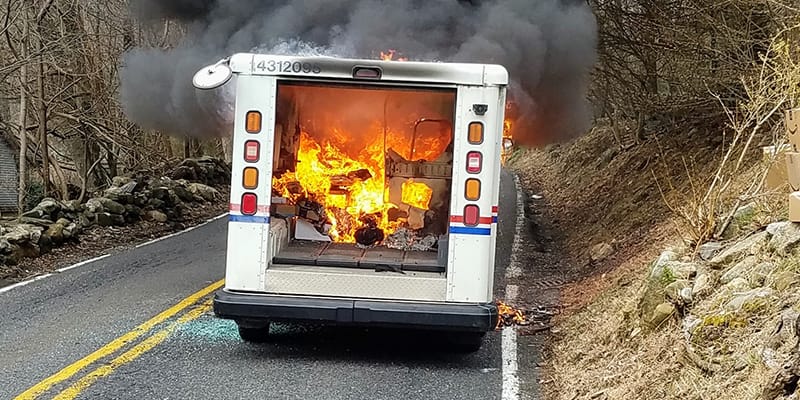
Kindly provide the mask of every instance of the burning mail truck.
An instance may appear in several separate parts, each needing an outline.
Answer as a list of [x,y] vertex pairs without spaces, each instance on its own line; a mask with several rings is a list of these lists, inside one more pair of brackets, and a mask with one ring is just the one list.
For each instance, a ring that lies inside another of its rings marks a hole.
[[411,62],[320,57],[296,57],[260,54],[236,54],[196,73],[193,84],[200,89],[214,89],[234,78],[235,94],[232,174],[225,287],[214,296],[214,311],[218,317],[235,320],[244,341],[264,341],[271,321],[415,328],[448,331],[454,342],[477,350],[485,333],[494,329],[498,318],[493,298],[493,285],[502,138],[508,74],[501,65]]

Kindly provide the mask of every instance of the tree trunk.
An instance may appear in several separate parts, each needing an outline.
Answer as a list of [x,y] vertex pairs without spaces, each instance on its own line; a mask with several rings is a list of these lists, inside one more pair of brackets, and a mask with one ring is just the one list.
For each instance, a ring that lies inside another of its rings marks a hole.
[[41,40],[41,35],[36,43],[36,51],[40,54],[38,57],[37,91],[37,111],[39,123],[38,130],[38,138],[41,150],[41,155],[42,163],[41,172],[43,184],[43,195],[48,198],[50,190],[50,176],[49,153],[49,147],[47,135],[47,111],[44,96],[44,63],[41,54],[42,49]]
[[27,136],[26,132],[27,120],[27,95],[25,89],[27,81],[27,66],[26,62],[27,54],[27,42],[29,31],[29,23],[26,15],[23,19],[23,25],[19,57],[23,62],[20,68],[20,88],[19,131],[20,137],[19,178],[18,211],[21,215],[25,210],[25,201],[27,189],[27,183],[26,179],[27,171]]

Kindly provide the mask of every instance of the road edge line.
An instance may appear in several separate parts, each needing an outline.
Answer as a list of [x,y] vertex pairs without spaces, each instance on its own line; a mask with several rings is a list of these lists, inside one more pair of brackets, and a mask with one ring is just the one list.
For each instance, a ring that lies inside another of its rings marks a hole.
[[[3,294],[15,289],[25,286],[37,281],[86,265],[103,259],[111,256],[111,254],[104,254],[97,257],[79,262],[75,264],[57,269],[52,272],[35,276],[19,282],[0,288],[0,294]],[[180,235],[209,224],[226,216],[227,212],[207,220],[197,225],[150,241],[134,246],[134,250],[156,242]]]
[[209,219],[199,224],[185,229],[181,231],[166,235],[162,237],[156,238],[144,243],[139,244],[133,247],[136,249],[143,247],[165,240],[179,235],[184,234],[209,224],[227,216],[230,213],[226,212],[225,213]]
[[83,369],[102,358],[112,354],[127,344],[137,339],[144,334],[148,332],[154,327],[194,304],[204,297],[220,288],[224,285],[224,278],[203,288],[182,300],[168,309],[161,312],[154,317],[122,335],[84,357],[76,361],[37,383],[15,398],[15,400],[28,399],[34,399],[51,389],[54,385],[72,377]]
[[[517,331],[513,326],[503,330],[501,337],[502,375],[502,385],[501,400],[519,400],[519,389],[517,335]],[[514,174],[514,181],[516,193],[516,216],[511,258],[505,276],[506,280],[505,301],[512,304],[518,295],[518,286],[508,283],[509,280],[521,276],[522,271],[519,256],[522,250],[522,242],[521,233],[524,227],[524,199],[518,174]]]

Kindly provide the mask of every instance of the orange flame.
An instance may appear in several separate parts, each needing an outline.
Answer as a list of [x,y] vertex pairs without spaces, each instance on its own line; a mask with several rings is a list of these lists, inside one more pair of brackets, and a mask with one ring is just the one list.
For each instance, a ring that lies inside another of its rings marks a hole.
[[390,49],[385,52],[383,51],[380,52],[380,59],[383,61],[408,61],[408,58],[399,56],[396,58],[394,57],[398,55],[398,52],[396,50]]
[[412,179],[410,179],[402,184],[402,202],[409,205],[424,210],[428,210],[432,196],[433,191],[430,187],[423,183],[417,183]]
[[529,324],[525,317],[522,311],[511,306],[501,301],[497,301],[499,318],[496,329],[500,329],[505,326],[518,325],[524,325]]

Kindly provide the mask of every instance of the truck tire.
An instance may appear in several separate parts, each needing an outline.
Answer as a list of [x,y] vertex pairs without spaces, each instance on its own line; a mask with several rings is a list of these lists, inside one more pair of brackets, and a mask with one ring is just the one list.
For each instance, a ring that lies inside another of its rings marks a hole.
[[467,354],[479,351],[483,343],[483,340],[486,334],[483,332],[464,332],[460,333],[455,333],[450,336],[450,343],[455,352]]
[[268,322],[253,323],[251,322],[237,321],[239,335],[243,341],[250,343],[265,343],[269,341],[269,331],[270,323]]

